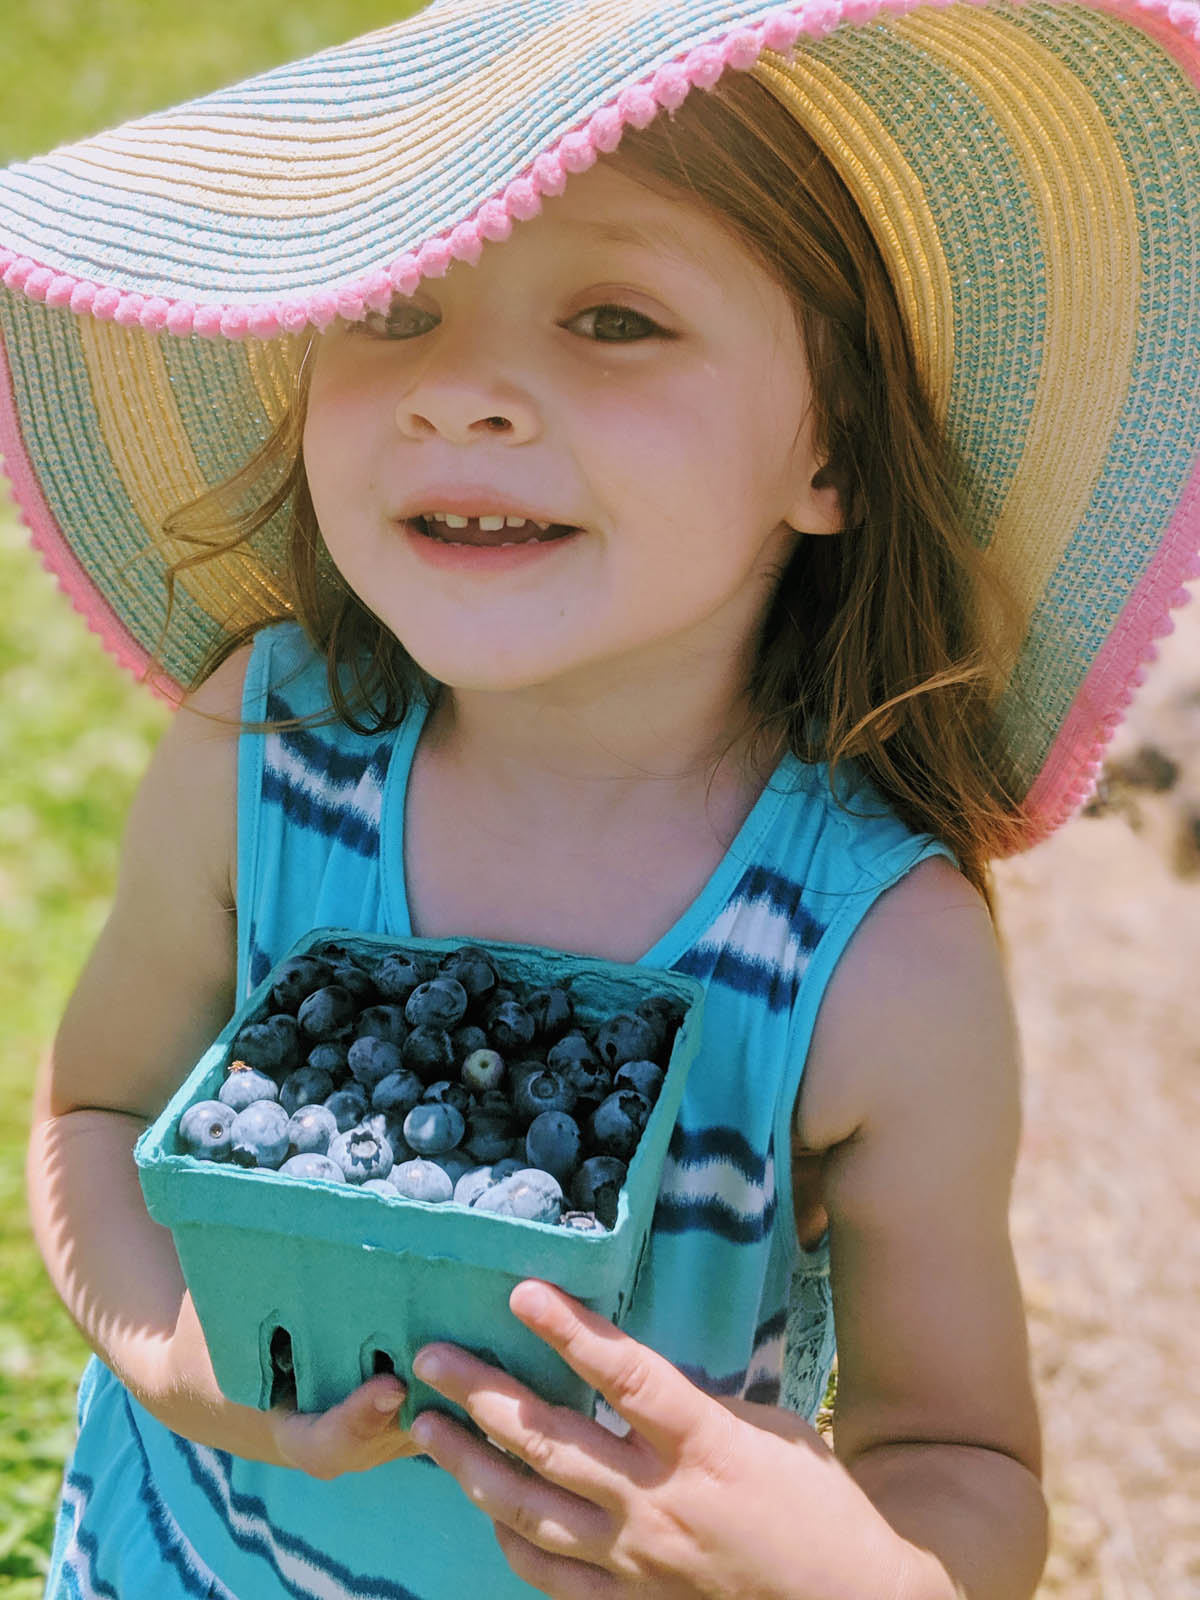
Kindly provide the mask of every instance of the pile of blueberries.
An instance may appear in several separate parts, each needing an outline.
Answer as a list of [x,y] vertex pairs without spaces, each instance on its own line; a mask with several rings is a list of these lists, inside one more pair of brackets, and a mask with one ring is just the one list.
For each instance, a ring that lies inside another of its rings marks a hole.
[[627,1169],[660,1090],[684,1007],[675,996],[657,992],[592,1024],[578,1017],[566,988],[532,986],[501,974],[492,952],[463,944],[438,960],[428,952],[394,949],[373,957],[357,946],[328,942],[279,966],[263,1017],[244,1024],[233,1040],[231,1064],[216,1098],[194,1103],[179,1120],[183,1151],[195,1157],[437,1203],[441,1201],[594,1233],[612,1229]]

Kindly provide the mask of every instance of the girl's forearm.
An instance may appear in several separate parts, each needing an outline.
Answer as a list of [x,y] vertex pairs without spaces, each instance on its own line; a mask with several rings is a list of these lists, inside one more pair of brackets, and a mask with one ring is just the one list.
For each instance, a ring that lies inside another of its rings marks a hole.
[[1032,1600],[1047,1556],[1048,1514],[1041,1487],[1035,1475],[1018,1461],[995,1450],[965,1445],[917,1442],[878,1446],[864,1452],[846,1466],[883,1517],[909,1546],[908,1565],[896,1591],[897,1600]]
[[181,1327],[191,1309],[170,1232],[153,1222],[144,1205],[132,1151],[144,1125],[138,1118],[115,1111],[83,1109],[35,1120],[30,1141],[27,1175],[32,1228],[53,1284],[87,1343],[157,1419],[195,1441],[256,1459],[278,1459],[267,1414],[227,1402],[220,1394],[201,1337]]

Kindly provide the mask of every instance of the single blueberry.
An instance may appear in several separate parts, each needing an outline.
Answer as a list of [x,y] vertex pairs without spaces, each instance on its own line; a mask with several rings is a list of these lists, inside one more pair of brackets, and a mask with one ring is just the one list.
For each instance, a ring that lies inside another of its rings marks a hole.
[[334,1112],[325,1104],[312,1103],[300,1106],[293,1111],[288,1122],[289,1148],[296,1154],[326,1154],[331,1140],[339,1130]]
[[514,999],[491,1005],[486,1013],[485,1026],[492,1044],[502,1055],[519,1053],[532,1043],[534,1036],[534,1021],[528,1011]]
[[574,1119],[565,1112],[552,1110],[539,1114],[530,1124],[525,1136],[525,1152],[529,1166],[550,1172],[561,1185],[566,1185],[580,1161],[582,1146],[580,1130]]
[[466,992],[470,1003],[477,1004],[490,996],[498,981],[498,975],[489,953],[481,947],[468,945],[460,947],[444,956],[438,966],[438,975],[452,978],[460,983]]
[[437,1154],[427,1158],[442,1168],[447,1173],[453,1186],[468,1172],[476,1169],[478,1164],[472,1161],[464,1152],[462,1148],[458,1147],[448,1152]]
[[544,1072],[532,1074],[517,1082],[513,1094],[514,1110],[521,1121],[528,1123],[544,1111],[558,1111],[569,1112],[575,1104],[577,1094],[563,1076],[547,1068]]
[[494,1176],[491,1166],[481,1166],[467,1171],[454,1185],[453,1196],[455,1203],[466,1206],[472,1206],[481,1194],[499,1180]]
[[275,1100],[279,1098],[279,1088],[273,1078],[240,1062],[234,1062],[231,1066],[227,1076],[219,1089],[217,1098],[237,1112],[260,1100]]
[[669,1054],[669,1045],[673,1040],[674,1033],[682,1023],[686,1013],[686,1008],[682,1001],[664,993],[656,993],[640,1001],[636,1007],[636,1014],[650,1022],[657,1029],[659,1036],[659,1046],[654,1053],[655,1058],[661,1059]]
[[448,1174],[433,1161],[417,1159],[394,1166],[389,1178],[399,1194],[404,1197],[429,1203],[445,1203],[453,1198],[454,1189]]
[[597,1030],[593,1041],[596,1054],[613,1071],[628,1061],[648,1058],[655,1054],[659,1041],[659,1030],[645,1018],[632,1013],[620,1012],[608,1017]]
[[341,1041],[326,1041],[315,1044],[308,1054],[305,1065],[326,1072],[337,1086],[339,1080],[348,1074],[348,1054],[346,1042]]
[[430,1155],[443,1153],[460,1145],[465,1132],[464,1117],[454,1106],[440,1102],[424,1102],[414,1107],[405,1117],[403,1125],[404,1136],[410,1146],[421,1155]]
[[232,1144],[231,1157],[238,1165],[276,1168],[287,1158],[289,1147],[288,1114],[276,1100],[263,1100],[255,1102],[236,1114],[230,1130]]
[[477,1198],[473,1209],[545,1223],[558,1223],[561,1214],[563,1197],[561,1187],[551,1174],[537,1169],[523,1169],[493,1185]]
[[462,1083],[444,1079],[433,1083],[425,1088],[420,1098],[428,1102],[439,1102],[452,1105],[465,1117],[474,1102],[469,1090]]
[[389,1002],[403,1004],[418,986],[433,976],[434,965],[431,959],[423,954],[397,951],[386,954],[376,965],[373,974],[375,984],[381,995]]
[[327,1097],[324,1103],[327,1109],[335,1116],[338,1132],[345,1132],[361,1119],[368,1111],[368,1097],[360,1084],[353,1083]]
[[475,1024],[465,1024],[452,1031],[452,1042],[456,1060],[463,1060],[476,1051],[490,1048],[487,1035],[483,1029]]
[[[376,1193],[388,1197],[396,1197],[399,1192],[389,1179],[369,1179],[357,1186],[361,1191]],[[395,1165],[392,1170],[396,1170]]]
[[369,1035],[355,1039],[348,1047],[347,1062],[351,1076],[371,1095],[381,1081],[401,1070],[403,1060],[401,1047],[394,1043]]
[[592,1115],[590,1123],[591,1142],[595,1153],[612,1155],[627,1163],[635,1151],[651,1109],[649,1103],[635,1091],[624,1089],[615,1091],[604,1100]]
[[493,1163],[507,1156],[510,1150],[511,1138],[507,1121],[502,1122],[476,1110],[470,1114],[462,1145],[463,1151],[473,1164],[484,1165]]
[[235,1036],[232,1047],[232,1058],[279,1079],[299,1065],[301,1056],[300,1037],[296,1018],[283,1014],[277,1014],[263,1021],[246,1023]]
[[593,1058],[589,1060],[580,1058],[570,1060],[558,1070],[577,1095],[577,1113],[586,1105],[593,1109],[614,1090],[614,1080],[609,1070]]
[[503,1079],[505,1071],[504,1061],[498,1052],[487,1048],[481,1048],[472,1051],[462,1062],[461,1073],[462,1082],[470,1090],[476,1093],[498,1088]]
[[378,991],[372,979],[363,967],[352,961],[346,960],[335,962],[332,967],[330,981],[346,989],[353,997],[356,1005],[360,1007],[368,1007],[374,1004],[379,997]]
[[284,1161],[278,1169],[282,1176],[345,1183],[346,1178],[341,1166],[326,1154],[310,1151],[295,1154]]
[[427,1084],[450,1077],[455,1067],[453,1047],[450,1035],[447,1030],[417,1025],[404,1043],[402,1057],[404,1066],[413,1071]]
[[523,1141],[517,1141],[521,1148],[521,1155],[506,1156],[492,1163],[491,1170],[497,1181],[509,1176],[518,1171],[527,1169],[529,1164],[524,1155]]
[[301,1106],[323,1102],[334,1090],[334,1081],[329,1072],[310,1064],[298,1068],[285,1079],[278,1092],[279,1101],[290,1116]]
[[270,991],[269,1003],[272,1011],[295,1014],[303,1000],[314,991],[332,981],[332,973],[329,964],[308,954],[288,959],[277,969],[275,980]]
[[561,1216],[560,1225],[574,1231],[593,1234],[600,1233],[605,1233],[609,1231],[594,1213],[584,1210],[565,1211]]
[[584,1161],[573,1176],[570,1186],[570,1198],[575,1209],[594,1212],[607,1229],[616,1226],[620,1191],[626,1180],[627,1168],[624,1162],[612,1156],[601,1155],[591,1157]]
[[534,1022],[536,1037],[549,1041],[557,1041],[571,1029],[574,1019],[573,1007],[569,994],[563,988],[537,988],[527,995],[524,1004]]
[[312,1040],[326,1040],[345,1036],[353,1023],[357,1009],[351,993],[340,985],[332,984],[315,990],[300,1005],[297,1018],[301,1031]]
[[665,1076],[663,1069],[651,1060],[642,1059],[625,1063],[614,1073],[613,1088],[618,1090],[625,1088],[634,1090],[652,1106],[657,1101]]
[[467,991],[455,978],[439,977],[418,986],[409,997],[405,1005],[405,1018],[413,1026],[450,1030],[458,1026],[466,1012],[468,1001]]
[[421,1080],[410,1069],[402,1068],[379,1081],[371,1093],[371,1105],[373,1110],[401,1120],[421,1099],[423,1088]]
[[402,1006],[388,1003],[363,1008],[353,1029],[356,1038],[375,1037],[403,1047],[409,1033]]
[[182,1114],[179,1124],[179,1136],[187,1154],[199,1159],[218,1161],[228,1161],[232,1151],[231,1129],[236,1116],[234,1109],[222,1101],[210,1099],[195,1103]]
[[328,1153],[331,1159],[339,1165],[347,1180],[353,1183],[361,1183],[370,1178],[388,1178],[393,1168],[393,1152],[387,1140],[374,1129],[360,1124],[338,1133],[331,1142]]
[[546,1054],[546,1065],[555,1071],[564,1072],[577,1061],[591,1066],[602,1065],[584,1034],[578,1030],[573,1030],[563,1036],[552,1045]]

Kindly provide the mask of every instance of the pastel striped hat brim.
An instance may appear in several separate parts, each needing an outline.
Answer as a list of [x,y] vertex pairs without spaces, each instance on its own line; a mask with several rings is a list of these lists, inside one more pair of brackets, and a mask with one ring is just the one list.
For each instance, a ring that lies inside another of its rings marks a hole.
[[[78,606],[122,662],[145,673],[164,625],[166,565],[185,552],[161,535],[167,513],[233,475],[277,424],[313,330],[362,315],[498,241],[634,129],[735,69],[755,73],[823,146],[859,202],[890,267],[932,397],[978,483],[975,534],[1018,592],[1028,625],[1001,711],[1004,737],[1027,798],[1030,844],[1070,815],[1090,790],[1106,744],[1200,564],[1200,6],[1191,3],[912,5],[910,0],[811,0],[791,7],[734,0],[443,0],[408,21],[209,96],[7,169],[0,178],[0,449],[34,539]],[[222,634],[286,610],[285,506],[249,546],[183,576],[162,652],[167,691],[188,680]]]

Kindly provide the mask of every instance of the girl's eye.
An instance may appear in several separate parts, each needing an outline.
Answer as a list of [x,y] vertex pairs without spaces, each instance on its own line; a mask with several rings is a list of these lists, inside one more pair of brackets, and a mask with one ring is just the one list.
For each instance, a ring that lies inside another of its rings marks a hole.
[[606,304],[588,309],[572,319],[572,323],[577,323],[587,318],[595,318],[594,328],[598,342],[637,342],[655,335],[665,335],[665,331],[650,318],[628,307]]
[[392,304],[386,313],[371,311],[360,322],[351,325],[370,334],[388,338],[407,338],[419,333],[428,331],[428,326],[420,326],[422,318],[431,325],[436,325],[429,314],[413,303],[398,301]]
[[[586,309],[564,325],[568,327],[593,318],[592,335],[597,342],[614,343],[640,342],[655,335],[668,336],[664,330],[650,318],[628,307],[612,304],[606,304]],[[372,335],[390,339],[407,339],[429,331],[438,324],[433,315],[412,302],[396,301],[386,313],[369,312],[361,321],[350,326]]]

